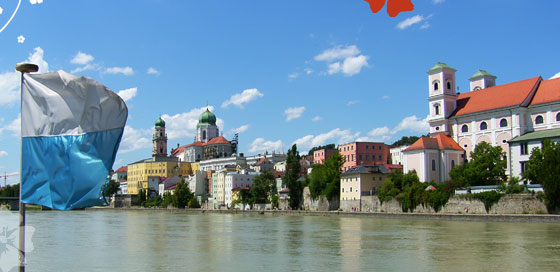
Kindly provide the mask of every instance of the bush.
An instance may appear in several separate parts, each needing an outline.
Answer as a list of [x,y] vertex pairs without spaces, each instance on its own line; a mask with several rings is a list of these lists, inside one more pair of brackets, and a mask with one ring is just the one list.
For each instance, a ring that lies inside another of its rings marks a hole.
[[487,192],[481,192],[483,193],[464,195],[468,199],[476,199],[484,203],[485,208],[487,212],[488,213],[491,208],[494,204],[498,203],[501,198],[504,194],[500,193],[496,191],[489,191]]

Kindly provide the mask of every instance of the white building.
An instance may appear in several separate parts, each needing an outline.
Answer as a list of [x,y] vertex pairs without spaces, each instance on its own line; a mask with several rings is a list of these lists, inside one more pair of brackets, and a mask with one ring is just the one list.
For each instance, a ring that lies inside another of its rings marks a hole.
[[117,182],[126,181],[127,177],[128,166],[123,166],[119,168],[115,171],[111,177],[111,179]]
[[[560,78],[545,80],[539,76],[501,85],[496,85],[496,77],[483,70],[478,70],[470,79],[470,88],[468,92],[457,94],[455,74],[456,70],[443,63],[437,63],[428,72],[428,90],[430,135],[434,136],[441,132],[449,136],[465,150],[467,159],[470,159],[470,154],[476,145],[482,142],[486,142],[494,146],[500,146],[505,153],[504,159],[508,161],[507,173],[513,173],[511,166],[520,165],[519,157],[511,158],[508,141],[512,139],[534,131],[547,130],[560,128]],[[424,169],[428,166],[417,166]]]
[[253,179],[260,174],[256,172],[251,172],[244,170],[237,172],[227,172],[225,176],[224,200],[224,204],[228,207],[231,207],[232,199],[232,190],[238,188],[248,187],[249,189],[253,184]]
[[119,184],[120,184],[119,189],[117,193],[117,194],[121,195],[125,195],[128,194],[128,182],[125,180],[121,180]]
[[286,161],[280,161],[282,162],[277,162],[274,166],[274,171],[281,172],[286,172]]
[[185,183],[187,183],[191,192],[197,197],[201,196],[204,197],[209,193],[207,188],[206,177],[206,172],[198,170],[194,173],[194,175],[184,177]]
[[392,164],[399,165],[403,165],[403,160],[404,156],[402,152],[404,150],[410,146],[408,145],[402,145],[404,146],[393,147],[395,148],[390,148],[391,162]]
[[542,142],[547,139],[556,142],[560,141],[560,129],[553,129],[549,130],[545,130],[532,132],[526,134],[522,136],[517,137],[509,141],[510,147],[510,153],[512,158],[511,162],[519,162],[517,163],[512,163],[511,168],[510,166],[511,171],[510,175],[512,176],[521,177],[522,172],[526,170],[527,163],[534,148],[542,148]]

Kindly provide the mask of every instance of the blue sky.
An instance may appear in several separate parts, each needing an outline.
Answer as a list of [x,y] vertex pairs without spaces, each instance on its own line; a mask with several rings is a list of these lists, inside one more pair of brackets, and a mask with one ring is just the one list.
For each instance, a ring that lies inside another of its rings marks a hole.
[[[208,105],[218,118],[221,131],[230,140],[235,131],[239,132],[240,152],[247,154],[286,150],[295,142],[304,152],[315,145],[363,140],[380,141],[390,144],[404,135],[418,135],[427,133],[427,70],[440,60],[457,69],[457,84],[461,90],[467,90],[469,77],[478,69],[484,69],[497,76],[498,85],[539,75],[547,79],[560,72],[560,42],[558,16],[560,1],[496,0],[459,1],[455,0],[413,0],[415,10],[390,18],[384,9],[376,14],[372,13],[367,3],[361,0],[210,1],[148,0],[138,1],[80,0],[22,0],[17,12],[0,35],[0,172],[19,172],[19,76],[13,71],[16,63],[30,60],[40,64],[41,72],[63,70],[96,79],[127,99],[129,118],[114,168],[151,156],[151,135],[154,122],[161,114],[166,121],[170,147],[192,143],[199,113]],[[4,26],[14,12],[19,0],[0,0],[0,27]],[[9,178],[8,183],[16,183],[18,178]]]

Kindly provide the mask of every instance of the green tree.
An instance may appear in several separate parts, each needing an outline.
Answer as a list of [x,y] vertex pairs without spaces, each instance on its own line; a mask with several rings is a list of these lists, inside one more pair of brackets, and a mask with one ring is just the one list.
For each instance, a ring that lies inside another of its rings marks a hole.
[[250,189],[251,194],[253,203],[263,204],[266,203],[270,203],[271,197],[276,193],[275,178],[271,172],[267,171],[263,171],[260,175],[256,176],[253,181],[253,184]]
[[475,151],[471,152],[471,161],[467,162],[460,166],[453,168],[450,172],[450,177],[454,180],[458,181],[467,186],[496,185],[507,181],[505,173],[507,162],[503,158],[505,154],[500,146],[494,147],[484,141],[475,146]]
[[417,136],[403,136],[402,138],[392,144],[392,146],[411,145],[419,139],[421,138]]
[[189,200],[190,200],[195,196],[191,192],[187,184],[185,184],[184,179],[181,179],[177,184],[175,190],[173,194],[173,198],[172,202],[174,207],[180,208],[184,208],[189,205],[188,204]]
[[143,206],[144,204],[147,200],[147,194],[145,190],[141,189],[140,189],[137,194],[135,200],[135,204],[139,206]]
[[284,178],[284,182],[289,190],[290,190],[289,195],[290,199],[289,200],[290,207],[293,209],[297,209],[300,207],[302,199],[302,193],[303,189],[302,184],[298,180],[301,169],[300,160],[300,156],[295,143],[289,151],[288,150],[286,165],[286,172]]
[[110,180],[108,184],[103,185],[104,193],[105,196],[111,196],[117,193],[119,189],[120,185],[121,184],[113,180]]
[[522,174],[523,177],[530,180],[535,184],[541,184],[544,190],[545,202],[549,211],[556,211],[560,210],[560,143],[555,143],[549,140],[544,140],[541,148],[534,148],[531,153],[530,159],[527,164],[527,169]]
[[327,197],[327,199],[331,200],[339,197],[340,191],[340,170],[344,162],[343,158],[339,152],[335,152],[332,156],[325,160],[323,164],[317,164],[313,165],[313,169],[310,176],[309,181],[309,187],[312,199],[316,199],[318,196],[323,195]]

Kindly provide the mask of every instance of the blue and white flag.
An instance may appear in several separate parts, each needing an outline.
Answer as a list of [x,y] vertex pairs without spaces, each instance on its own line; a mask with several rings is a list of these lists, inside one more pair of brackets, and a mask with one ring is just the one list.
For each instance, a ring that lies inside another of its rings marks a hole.
[[22,174],[21,199],[23,203],[37,204],[60,210],[67,210],[104,204],[102,189],[112,168],[127,118],[128,110],[123,100],[116,94],[93,79],[72,75],[63,71],[42,74],[24,74],[22,90],[22,112],[21,116],[22,138]]

